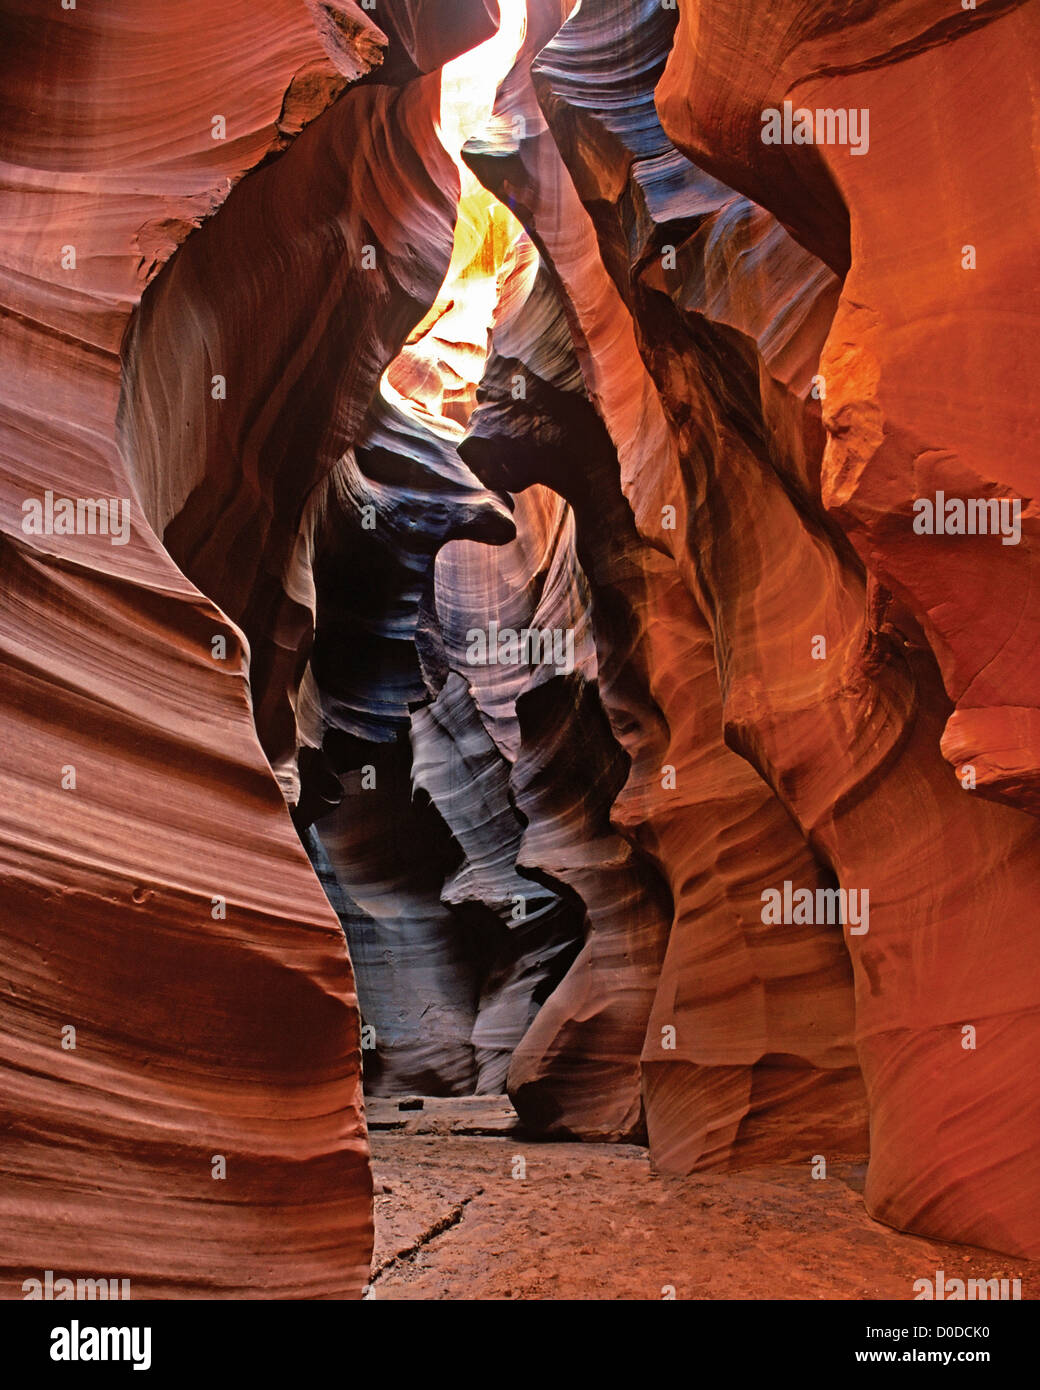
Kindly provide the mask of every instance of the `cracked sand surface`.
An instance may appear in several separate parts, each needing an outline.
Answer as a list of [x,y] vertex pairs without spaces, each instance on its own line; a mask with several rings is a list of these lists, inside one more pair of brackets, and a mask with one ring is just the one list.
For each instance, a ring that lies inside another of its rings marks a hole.
[[[914,1299],[913,1281],[944,1269],[948,1278],[1022,1278],[1022,1299],[1035,1298],[1035,1266],[1001,1255],[898,1233],[868,1217],[861,1202],[866,1163],[834,1159],[825,1180],[812,1180],[809,1164],[770,1165],[733,1172],[671,1177],[653,1175],[646,1150],[632,1145],[530,1142],[519,1135],[458,1132],[507,1125],[501,1097],[425,1101],[425,1111],[392,1117],[396,1101],[368,1101],[377,1211],[373,1291],[375,1299],[661,1299],[672,1285],[676,1299]],[[513,1177],[517,1158],[524,1159],[524,1178]]]

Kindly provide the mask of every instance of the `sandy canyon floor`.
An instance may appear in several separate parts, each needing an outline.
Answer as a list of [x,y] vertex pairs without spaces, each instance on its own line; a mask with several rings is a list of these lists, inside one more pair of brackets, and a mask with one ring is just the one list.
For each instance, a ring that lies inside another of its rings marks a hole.
[[760,1166],[730,1173],[674,1177],[654,1174],[646,1149],[632,1145],[539,1142],[522,1138],[505,1097],[469,1097],[418,1101],[368,1100],[374,1174],[376,1239],[370,1297],[389,1300],[646,1299],[914,1299],[914,1281],[944,1269],[946,1278],[1021,1278],[1023,1299],[1036,1298],[1036,1266],[985,1251],[900,1234],[866,1216],[862,1200],[866,1162],[833,1162],[824,1181],[811,1179],[809,1164]]

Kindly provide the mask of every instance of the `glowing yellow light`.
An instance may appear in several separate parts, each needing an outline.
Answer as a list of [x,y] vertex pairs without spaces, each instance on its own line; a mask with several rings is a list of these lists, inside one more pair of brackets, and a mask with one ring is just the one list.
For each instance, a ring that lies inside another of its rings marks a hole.
[[436,302],[382,378],[381,389],[384,398],[445,438],[460,438],[475,404],[476,387],[484,371],[494,313],[503,279],[515,266],[518,246],[524,235],[518,220],[481,185],[460,158],[463,144],[488,130],[499,85],[514,63],[526,35],[526,0],[499,0],[501,15],[500,27],[491,39],[449,63],[442,69],[439,138],[458,166],[461,189],[451,261]]

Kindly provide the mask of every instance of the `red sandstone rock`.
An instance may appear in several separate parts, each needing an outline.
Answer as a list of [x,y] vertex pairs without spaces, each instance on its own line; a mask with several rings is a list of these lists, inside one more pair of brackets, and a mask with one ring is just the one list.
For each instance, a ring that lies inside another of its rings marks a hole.
[[[943,763],[938,744],[949,709],[933,657],[912,618],[886,595],[888,568],[872,549],[866,577],[823,511],[836,500],[829,466],[844,435],[836,430],[814,487],[812,409],[797,398],[807,383],[783,367],[772,384],[762,378],[777,349],[746,314],[743,342],[712,327],[719,301],[707,298],[712,242],[697,244],[698,224],[709,212],[695,167],[682,174],[632,99],[625,105],[603,81],[584,101],[581,79],[569,76],[565,59],[615,6],[583,6],[561,37],[563,61],[551,45],[537,63],[542,103],[583,196],[595,210],[602,255],[632,307],[642,349],[675,433],[683,472],[656,466],[653,487],[645,486],[646,468],[621,454],[623,483],[642,533],[661,536],[710,622],[721,679],[726,740],[774,788],[817,856],[845,887],[870,890],[870,933],[846,938],[857,981],[856,1038],[871,1110],[870,1210],[896,1225],[1032,1256],[1040,1247],[1035,1150],[1036,1090],[1027,1058],[1035,1048],[1037,943],[1018,926],[1033,913],[1039,840],[1030,818],[965,793]],[[632,152],[627,191],[605,169],[586,124],[604,126]],[[655,252],[689,233],[686,284],[663,277],[676,314],[661,303]],[[667,125],[678,125],[684,107],[676,87],[679,57],[658,91]],[[802,361],[826,321],[808,313],[792,323]],[[628,224],[633,185],[643,190],[649,217],[634,241]],[[681,526],[662,534],[659,503],[668,478]],[[970,1047],[977,1018],[986,1019],[987,1048]],[[774,281],[778,288],[790,281],[791,259],[784,255]],[[1028,585],[1029,556],[1021,552],[1019,581]],[[958,44],[998,34],[996,22]],[[826,659],[813,659],[813,643],[826,637]],[[827,377],[835,329],[820,366]],[[733,310],[723,301],[723,325],[733,324]],[[744,234],[736,223],[729,234],[739,247]],[[659,180],[668,191],[653,202]]]
[[[0,1260],[5,1293],[48,1266],[130,1278],[133,1296],[341,1297],[357,1293],[366,1276],[371,1233],[354,984],[339,928],[296,839],[250,718],[264,641],[285,648],[286,634],[262,627],[284,604],[280,571],[308,489],[336,454],[273,456],[273,440],[305,419],[315,441],[350,428],[382,368],[437,290],[429,218],[413,240],[395,216],[386,248],[398,306],[385,348],[371,339],[357,377],[314,356],[319,339],[280,321],[280,304],[297,304],[309,327],[351,316],[326,282],[308,304],[294,275],[322,274],[305,249],[337,243],[349,185],[334,175],[335,147],[309,124],[351,82],[380,63],[387,39],[350,0],[223,5],[220,17],[188,0],[152,8],[121,4],[64,11],[8,0],[4,128],[4,207],[0,523],[5,560],[3,643],[4,1075],[9,1107]],[[448,245],[453,214],[452,165],[431,143],[438,96],[435,75],[405,89],[369,87],[332,106],[323,129],[342,140],[359,115],[384,179],[395,177],[386,144],[394,127],[403,168],[430,189]],[[25,534],[22,502],[51,490],[56,496],[129,498],[129,536]],[[246,647],[230,587],[234,577],[265,575],[253,652]],[[195,514],[207,535],[168,541],[183,574],[158,537],[205,476],[212,492]],[[131,331],[119,430],[121,341],[146,284],[187,237]],[[473,5],[438,54],[438,59],[490,32],[485,7]],[[287,152],[233,189],[243,174],[283,147]],[[215,374],[226,377],[227,400],[210,395]],[[226,1157],[227,1179],[212,1177],[214,1155]],[[209,539],[209,570],[192,558]],[[62,1047],[65,1026],[75,1027],[75,1051]]]
[[[592,670],[606,714],[632,765],[612,807],[611,822],[641,851],[635,856],[601,855],[596,879],[612,883],[617,919],[604,912],[588,875],[567,878],[590,908],[589,943],[514,1054],[509,1087],[522,1117],[547,1129],[593,1136],[618,1125],[618,1100],[640,1077],[652,1152],[659,1166],[681,1171],[791,1152],[826,1140],[853,1151],[865,1142],[862,1089],[852,1043],[851,973],[837,931],[803,930],[778,943],[759,921],[761,889],[777,875],[815,884],[820,872],[782,807],[746,763],[722,744],[718,685],[708,627],[669,562],[637,536],[618,484],[616,454],[579,394],[582,382],[566,343],[566,322],[544,280],[495,326],[495,352],[463,453],[485,480],[518,489],[534,479],[555,484],[574,507],[577,552],[589,584],[597,660]],[[574,811],[524,840],[531,862],[547,867],[554,855],[546,839],[566,844]],[[619,885],[639,882],[637,865],[648,857],[668,883],[675,910],[645,872],[640,898]],[[545,730],[529,724],[527,762],[547,763]],[[518,368],[529,384],[520,402],[509,388]],[[524,786],[519,761],[513,784]]]
[[[845,526],[869,569],[907,605],[927,635],[954,707],[942,737],[943,752],[955,769],[973,768],[977,793],[1040,812],[1040,692],[1036,464],[1028,449],[1038,423],[1030,366],[1037,352],[1038,316],[1029,252],[1040,219],[1030,72],[1021,57],[1037,47],[1040,13],[1034,5],[983,4],[969,10],[931,0],[891,0],[850,23],[792,5],[706,4],[683,0],[675,47],[657,94],[664,128],[689,156],[768,207],[808,246],[848,276],[820,364],[826,387],[823,499]],[[939,492],[948,498],[1019,501],[1021,538],[1008,546],[1000,535],[915,535],[913,503]],[[858,155],[849,144],[764,145],[761,112],[786,100],[796,108],[868,111],[869,146]]]

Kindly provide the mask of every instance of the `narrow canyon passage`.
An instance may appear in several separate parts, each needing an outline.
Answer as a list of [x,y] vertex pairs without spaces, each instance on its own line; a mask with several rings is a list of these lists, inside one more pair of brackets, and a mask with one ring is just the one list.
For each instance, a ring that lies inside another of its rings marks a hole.
[[[450,0],[228,0],[216,26],[189,0],[142,18],[130,0],[65,12],[42,33],[23,0],[6,0],[25,52],[0,140],[17,231],[0,267],[0,500],[4,925],[0,1053],[13,1113],[0,1198],[0,1292],[13,1298],[38,1269],[118,1267],[143,1299],[913,1299],[920,1279],[1020,1279],[1029,1300],[1040,1246],[1040,665],[1034,394],[1027,364],[1040,319],[1021,290],[1040,223],[1030,81],[1017,56],[1040,46],[1038,4],[892,1],[810,14],[791,0]],[[948,139],[938,115],[968,102],[1000,117]],[[101,498],[125,502],[125,535],[100,530]]]

